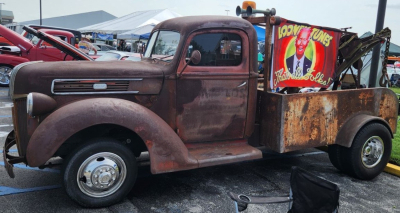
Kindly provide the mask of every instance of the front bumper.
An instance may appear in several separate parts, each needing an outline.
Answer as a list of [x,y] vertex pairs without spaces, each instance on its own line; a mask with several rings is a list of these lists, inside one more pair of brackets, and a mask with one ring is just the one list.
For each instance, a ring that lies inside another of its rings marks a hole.
[[16,143],[15,132],[13,129],[8,135],[4,144],[3,151],[3,155],[4,165],[10,177],[14,179],[15,175],[13,171],[13,164],[24,162],[26,162],[26,160],[24,156],[13,156],[9,154],[8,154],[11,147],[12,147],[17,144]]

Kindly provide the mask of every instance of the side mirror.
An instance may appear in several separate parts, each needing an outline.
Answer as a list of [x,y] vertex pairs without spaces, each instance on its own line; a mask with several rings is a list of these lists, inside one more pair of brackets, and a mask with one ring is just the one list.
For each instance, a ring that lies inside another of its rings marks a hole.
[[191,55],[190,59],[187,64],[191,62],[196,65],[200,63],[201,59],[201,55],[200,51],[196,50],[194,50]]
[[200,51],[196,50],[194,50],[191,55],[190,59],[189,60],[185,65],[181,72],[179,73],[177,77],[181,77],[182,72],[183,72],[189,63],[191,62],[196,65],[200,63],[201,59],[201,55]]

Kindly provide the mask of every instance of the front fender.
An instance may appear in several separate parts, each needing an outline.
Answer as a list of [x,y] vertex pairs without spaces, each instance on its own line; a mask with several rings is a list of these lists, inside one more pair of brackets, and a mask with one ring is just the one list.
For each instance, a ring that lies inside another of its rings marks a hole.
[[351,147],[353,141],[356,135],[362,127],[371,122],[376,122],[381,123],[387,127],[393,139],[393,132],[388,122],[383,119],[379,117],[364,114],[360,114],[353,117],[346,122],[340,129],[337,135],[336,140],[336,144],[346,147]]
[[76,133],[91,126],[101,124],[113,124],[125,127],[137,133],[143,140],[148,148],[151,164],[151,169],[153,173],[160,173],[179,170],[189,169],[198,167],[197,161],[190,156],[187,148],[181,140],[168,124],[157,115],[148,109],[138,104],[126,100],[111,98],[95,98],[75,102],[62,107],[57,110],[47,117],[37,128],[31,137],[27,149],[27,162],[29,166],[34,167],[42,165],[53,156],[56,151],[66,140]]
[[19,56],[3,54],[0,54],[0,64],[5,64],[10,65],[14,67],[22,63],[29,62],[30,60]]

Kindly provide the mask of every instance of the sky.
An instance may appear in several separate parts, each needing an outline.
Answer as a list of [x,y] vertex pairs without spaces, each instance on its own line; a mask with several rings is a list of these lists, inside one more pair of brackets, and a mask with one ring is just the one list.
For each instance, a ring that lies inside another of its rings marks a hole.
[[[267,1],[255,1],[258,10],[263,10],[271,8],[276,8],[276,15],[291,20],[316,25],[336,28],[353,27],[349,31],[354,32],[359,34],[359,36],[368,31],[375,32],[377,13],[379,0],[283,0]],[[195,1],[185,0],[147,0],[143,1],[133,0],[41,0],[42,4],[42,18],[47,18],[101,10],[103,10],[115,16],[120,17],[137,11],[161,9],[169,9],[183,16],[202,15],[223,15],[236,16],[235,12],[236,6],[242,5],[242,1],[234,0],[199,0]],[[14,15],[14,21],[17,22],[33,20],[40,18],[40,0],[0,0],[2,9],[12,11]],[[387,3],[384,27],[389,27],[392,31],[391,42],[400,45],[400,0],[387,0]]]

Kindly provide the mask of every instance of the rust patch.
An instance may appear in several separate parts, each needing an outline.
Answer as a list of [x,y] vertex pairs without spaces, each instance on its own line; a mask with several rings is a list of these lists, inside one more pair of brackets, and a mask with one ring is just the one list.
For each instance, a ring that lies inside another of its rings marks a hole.
[[286,121],[283,127],[284,141],[285,147],[300,147],[304,144],[310,145],[311,144],[315,145],[319,144],[324,145],[333,143],[336,135],[337,130],[335,127],[335,120],[332,115],[334,114],[332,106],[337,106],[337,102],[334,98],[330,98],[325,95],[317,94],[311,95],[298,95],[286,96],[287,98],[286,104],[284,104],[285,116],[284,120]]
[[[260,90],[258,95],[263,96],[260,108],[261,123],[260,132],[261,132],[260,143],[273,150],[279,152],[285,152],[337,143],[336,138],[338,133],[341,128],[347,121],[356,116],[362,114],[381,118],[388,122],[392,131],[396,131],[397,120],[398,100],[395,94],[391,91],[385,88],[376,88],[372,89],[345,90],[337,91],[329,91],[316,93],[296,94],[287,95],[274,93],[265,93]],[[353,130],[358,132],[358,129]]]

